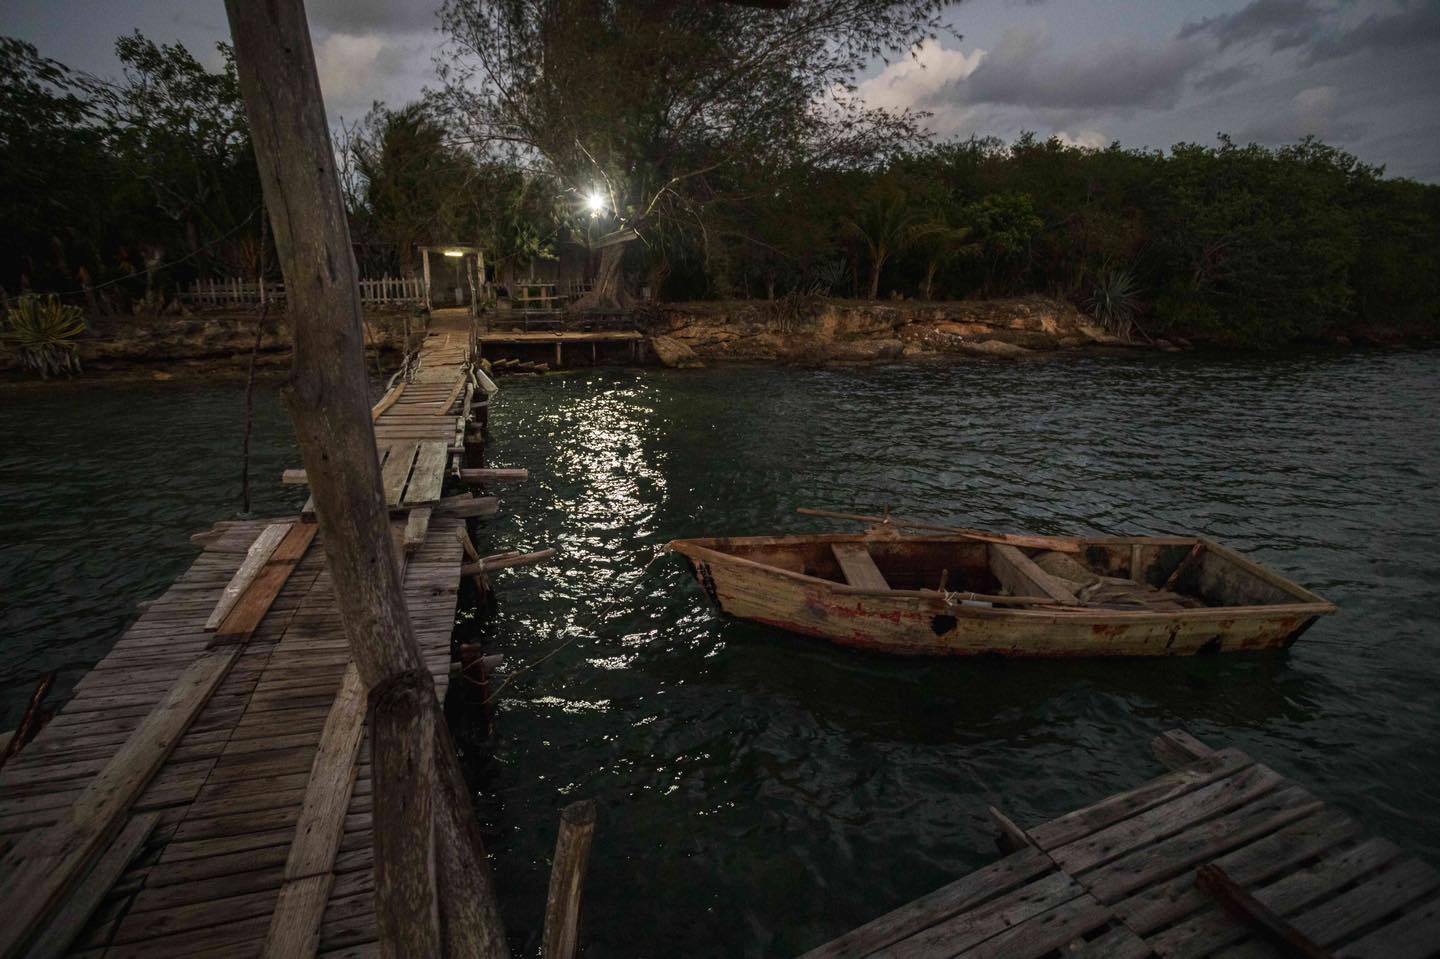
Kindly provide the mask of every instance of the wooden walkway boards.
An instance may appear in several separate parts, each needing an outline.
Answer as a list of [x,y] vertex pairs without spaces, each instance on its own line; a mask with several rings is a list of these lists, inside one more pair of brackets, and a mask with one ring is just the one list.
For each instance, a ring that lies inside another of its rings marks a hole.
[[[1440,955],[1440,873],[1382,839],[1367,837],[1357,822],[1236,749],[1212,750],[1183,733],[1171,732],[1155,740],[1156,752],[1177,769],[1144,785],[1028,830],[991,811],[1014,853],[806,954],[805,959],[875,956],[1022,959],[1065,957],[1108,959],[1221,956],[1248,959],[1291,956],[1411,959]],[[1252,901],[1248,909],[1227,908],[1216,895],[1197,886],[1197,870],[1213,864]]]
[[[62,711],[0,773],[0,957],[363,956],[379,953],[373,906],[371,803],[365,698],[340,624],[317,526],[303,517],[222,523],[195,538],[202,554],[141,616],[82,681]],[[465,416],[476,381],[468,370],[472,348],[469,329],[444,329],[427,337],[413,380],[393,388],[375,409],[382,462],[396,462],[392,525],[397,562],[403,563],[407,605],[425,661],[443,698],[449,678],[464,521],[441,502],[440,489],[464,451]]]

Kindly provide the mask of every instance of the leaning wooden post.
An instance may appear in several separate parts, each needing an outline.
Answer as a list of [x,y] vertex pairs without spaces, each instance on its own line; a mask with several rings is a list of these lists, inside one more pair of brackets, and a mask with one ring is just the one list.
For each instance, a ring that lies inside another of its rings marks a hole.
[[439,706],[432,679],[422,659],[405,606],[401,575],[392,544],[368,397],[361,304],[350,238],[302,0],[226,0],[241,88],[294,327],[294,356],[288,400],[308,483],[313,494],[338,609],[358,671],[370,692],[377,921],[383,956],[508,956],[488,866]]
[[596,819],[596,804],[592,799],[568,805],[562,812],[547,900],[541,955],[542,959],[573,959],[577,951],[583,890]]

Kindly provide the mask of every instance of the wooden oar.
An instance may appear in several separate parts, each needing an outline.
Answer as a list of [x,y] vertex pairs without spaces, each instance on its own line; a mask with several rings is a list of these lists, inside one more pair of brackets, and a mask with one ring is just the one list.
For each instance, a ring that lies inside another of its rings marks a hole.
[[1021,547],[1076,553],[1081,552],[1083,548],[1079,540],[1073,538],[1036,535],[993,533],[979,530],[932,525],[897,519],[893,517],[845,513],[808,508],[800,508],[796,511],[805,515],[875,524],[888,524],[897,527],[950,533],[976,541],[1006,544]]

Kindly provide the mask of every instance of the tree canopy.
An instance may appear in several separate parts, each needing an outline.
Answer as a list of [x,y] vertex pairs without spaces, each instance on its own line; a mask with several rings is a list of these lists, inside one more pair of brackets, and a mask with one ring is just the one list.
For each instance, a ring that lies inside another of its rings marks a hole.
[[[1079,147],[1027,134],[1010,143],[986,137],[930,142],[911,116],[878,113],[853,100],[851,85],[861,64],[934,32],[936,4],[800,0],[781,10],[654,0],[449,0],[443,21],[457,58],[442,74],[443,87],[414,104],[377,107],[338,139],[358,260],[369,275],[412,271],[417,243],[468,242],[484,245],[491,263],[553,257],[564,242],[640,237],[605,246],[599,270],[617,292],[647,286],[661,300],[806,295],[933,299],[1049,294],[1152,336],[1180,335],[1243,345],[1272,345],[1365,327],[1440,333],[1440,186],[1404,181],[1314,138],[1278,148],[1237,142],[1181,143],[1167,151]],[[210,70],[186,49],[131,34],[116,41],[124,76],[108,82],[57,63],[23,41],[0,37],[0,157],[8,178],[0,197],[0,292],[58,292],[97,311],[154,311],[193,276],[254,276],[262,261],[259,182],[227,49]]]
[[776,171],[814,165],[867,164],[918,139],[912,116],[871,109],[851,95],[857,75],[874,56],[902,55],[938,30],[943,0],[798,0],[779,10],[655,0],[447,0],[441,18],[455,56],[440,67],[453,116],[464,120],[472,144],[553,179],[577,219],[602,212],[616,227],[646,238],[682,224],[704,235],[709,211],[721,201],[764,202],[769,179]]

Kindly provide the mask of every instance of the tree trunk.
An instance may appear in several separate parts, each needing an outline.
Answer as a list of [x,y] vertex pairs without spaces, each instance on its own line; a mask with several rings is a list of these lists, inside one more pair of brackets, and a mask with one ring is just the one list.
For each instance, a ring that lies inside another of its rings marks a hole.
[[937,271],[938,263],[932,260],[927,266],[927,270],[924,285],[924,298],[928,301],[933,301],[933,292],[934,278]]
[[[453,791],[440,787],[460,774],[453,750],[436,748],[437,727],[445,722],[409,619],[382,486],[368,393],[360,296],[343,201],[302,0],[226,0],[239,76],[276,247],[287,287],[287,308],[294,319],[294,357],[288,401],[319,523],[339,614],[356,666],[370,693],[375,809],[375,895],[382,956],[439,955],[441,941],[485,943],[465,955],[506,956],[503,930],[455,928],[483,914],[498,922],[485,854],[474,833],[456,832],[456,818],[472,812],[453,808]],[[465,895],[484,889],[492,898],[483,911],[446,902],[441,890]],[[436,848],[464,842],[467,855],[437,855]]]
[[885,257],[881,256],[876,256],[873,261],[869,287],[869,299],[873,301],[879,299],[879,288]]
[[630,307],[633,301],[624,287],[623,259],[626,247],[631,240],[605,245],[601,251],[601,260],[595,281],[591,291],[578,299],[574,305],[578,309],[624,310]]

